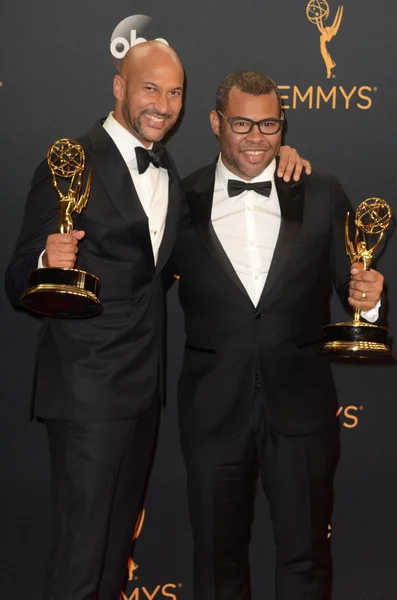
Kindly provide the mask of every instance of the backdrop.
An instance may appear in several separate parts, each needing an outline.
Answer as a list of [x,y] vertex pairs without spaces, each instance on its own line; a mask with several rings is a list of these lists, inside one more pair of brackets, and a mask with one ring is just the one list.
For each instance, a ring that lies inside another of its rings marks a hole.
[[[305,0],[113,0],[71,0],[67,2],[2,0],[0,30],[0,70],[2,265],[5,269],[17,237],[34,166],[44,157],[49,144],[61,137],[77,137],[112,109],[112,80],[117,62],[137,38],[165,38],[180,54],[187,72],[187,99],[182,123],[168,143],[183,175],[212,160],[218,148],[207,120],[218,81],[231,72],[246,68],[264,71],[279,83],[288,119],[287,142],[312,161],[314,167],[338,176],[355,206],[367,197],[382,196],[396,210],[396,39],[397,5],[389,0],[341,0],[314,0],[308,8]],[[342,457],[338,468],[332,540],[335,563],[335,600],[396,600],[397,473],[395,364],[335,364],[342,428]],[[1,547],[0,598],[39,600],[49,533],[49,467],[43,427],[29,421],[32,369],[39,319],[12,309],[2,294],[2,314],[1,493],[0,519]],[[191,542],[185,502],[185,480],[176,427],[175,391],[184,340],[182,319],[175,288],[169,296],[169,407],[164,413],[156,460],[146,503],[146,516],[138,541],[135,559],[139,566],[124,595],[127,600],[191,599]],[[274,550],[266,500],[258,490],[256,518],[253,529],[252,556],[253,595],[256,600],[273,597]],[[388,281],[390,338],[397,334],[396,234],[377,264]],[[343,316],[335,303],[333,319]]]

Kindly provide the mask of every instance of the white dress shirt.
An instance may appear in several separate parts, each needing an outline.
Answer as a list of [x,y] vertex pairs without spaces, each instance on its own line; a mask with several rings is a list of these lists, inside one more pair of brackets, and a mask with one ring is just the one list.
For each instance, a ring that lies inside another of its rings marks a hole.
[[160,247],[164,232],[168,206],[168,186],[169,182],[168,171],[162,167],[156,168],[151,162],[145,173],[139,174],[138,170],[135,149],[137,147],[144,147],[142,143],[132,134],[114,119],[112,111],[102,125],[114,142],[127,165],[134,185],[143,208],[148,218],[149,232],[153,251],[154,261],[156,264]]
[[[220,154],[216,169],[214,192],[211,219],[216,234],[253,304],[257,305],[266,281],[279,233],[281,221],[281,214],[276,186],[274,180],[276,165],[276,160],[272,161],[260,175],[252,179],[249,183],[271,181],[272,187],[269,198],[263,196],[252,190],[247,190],[232,198],[228,196],[227,186],[229,178],[245,181],[228,170],[222,161]],[[380,302],[372,309],[361,314],[368,321],[373,322],[377,321]]]
[[219,157],[216,169],[214,193],[211,219],[216,234],[254,305],[257,305],[266,281],[280,229],[281,215],[277,193],[274,183],[274,176],[276,165],[275,160],[258,176],[249,183],[271,180],[272,188],[269,198],[263,196],[252,190],[243,192],[237,196],[230,198],[227,191],[227,184],[229,179],[243,180],[228,170]]
[[[139,174],[136,160],[135,147],[139,146],[144,147],[137,138],[115,120],[111,111],[103,124],[103,126],[114,142],[127,165],[134,185],[143,208],[148,218],[149,233],[153,252],[154,262],[156,264],[160,247],[164,232],[168,206],[168,170],[161,168],[156,168],[151,162],[145,173]],[[42,260],[45,250],[39,256],[38,265],[39,269],[43,267]],[[88,201],[95,202],[94,198]]]

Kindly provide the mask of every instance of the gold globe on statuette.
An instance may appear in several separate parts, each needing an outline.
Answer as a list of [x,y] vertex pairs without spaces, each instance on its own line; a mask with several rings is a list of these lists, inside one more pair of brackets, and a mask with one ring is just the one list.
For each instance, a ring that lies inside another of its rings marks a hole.
[[[365,322],[361,320],[361,313],[360,309],[354,309],[353,321],[334,324],[323,327],[323,341],[320,352],[346,357],[368,358],[391,354],[387,339],[389,334],[387,328],[378,325]],[[349,231],[350,214],[347,213],[345,225],[345,239],[346,251],[352,263],[359,262],[363,264],[364,270],[370,270],[374,252],[378,248],[391,221],[392,213],[390,206],[381,198],[368,198],[359,205],[355,214],[355,240],[351,241]],[[369,246],[371,240],[373,245]]]
[[[97,277],[90,273],[77,269],[48,267],[36,269],[29,274],[29,287],[21,296],[21,304],[30,310],[44,315],[71,318],[79,318],[93,316],[101,312],[101,306],[98,297],[99,281]],[[53,186],[60,200],[60,211],[58,223],[58,234],[70,233],[73,229],[72,212],[80,214],[87,204],[91,189],[92,174],[90,169],[83,194],[82,189],[83,176],[85,168],[85,153],[80,144],[72,139],[63,138],[54,142],[47,151],[47,161],[52,177]],[[57,177],[70,181],[67,191],[64,195],[60,189]]]
[[315,24],[319,21],[326,20],[329,16],[329,6],[326,0],[310,0],[306,8],[306,13],[307,17],[311,23]]

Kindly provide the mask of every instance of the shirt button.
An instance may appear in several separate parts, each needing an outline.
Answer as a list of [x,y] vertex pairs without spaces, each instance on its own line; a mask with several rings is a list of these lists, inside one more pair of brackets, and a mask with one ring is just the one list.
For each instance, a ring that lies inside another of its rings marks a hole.
[[262,312],[255,312],[254,317],[256,319],[261,319],[262,315]]
[[256,274],[254,277],[256,280],[259,278],[259,275]]

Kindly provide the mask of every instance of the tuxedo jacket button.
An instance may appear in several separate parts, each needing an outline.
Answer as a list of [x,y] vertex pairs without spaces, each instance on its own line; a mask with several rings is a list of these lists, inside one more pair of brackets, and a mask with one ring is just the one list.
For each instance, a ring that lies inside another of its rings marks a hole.
[[262,316],[262,312],[255,312],[254,317],[256,319],[260,319]]

